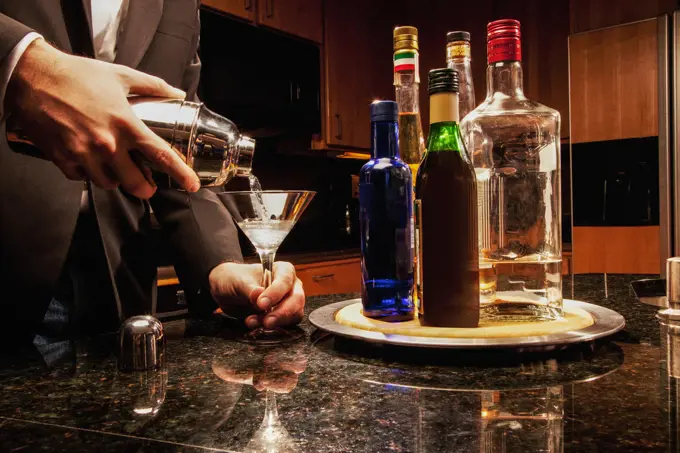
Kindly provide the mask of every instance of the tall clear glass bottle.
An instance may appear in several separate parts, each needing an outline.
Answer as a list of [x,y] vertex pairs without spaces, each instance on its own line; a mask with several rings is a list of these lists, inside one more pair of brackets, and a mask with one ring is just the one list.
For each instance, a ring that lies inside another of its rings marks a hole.
[[[420,85],[418,31],[416,27],[409,26],[399,26],[393,30],[393,49],[395,98],[399,108],[399,141],[401,159],[411,168],[414,186],[419,166],[425,152],[425,141],[422,126],[419,103],[419,91]],[[418,308],[419,304],[418,294],[420,282],[418,278],[420,274],[416,271],[416,278],[414,284],[414,303]],[[419,234],[418,230],[414,228],[413,247],[418,248]],[[414,254],[414,270],[419,268],[418,258]]]
[[510,19],[489,22],[487,30],[488,39],[487,98],[464,119],[461,126],[475,170],[479,192],[480,256],[480,283],[482,315],[509,320],[530,320],[553,319],[562,316],[560,157],[560,113],[529,99],[524,95],[521,56],[520,22]]
[[447,40],[446,55],[447,67],[456,70],[459,76],[459,113],[461,120],[476,107],[475,95],[471,64],[471,58],[470,33],[465,31],[452,31],[447,34]]

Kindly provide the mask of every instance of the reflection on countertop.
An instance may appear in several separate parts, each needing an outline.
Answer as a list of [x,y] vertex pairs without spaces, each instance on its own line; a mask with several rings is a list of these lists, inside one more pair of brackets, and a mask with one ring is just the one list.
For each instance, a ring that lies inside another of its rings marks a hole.
[[[101,337],[89,342],[67,343],[3,358],[0,370],[0,451],[90,451],[199,452],[204,451],[393,452],[632,452],[677,451],[679,355],[680,333],[658,325],[655,308],[638,303],[628,284],[642,276],[588,275],[565,279],[564,296],[610,307],[626,316],[627,328],[609,340],[553,354],[434,354],[360,345],[315,333],[307,323],[302,324],[311,341],[261,349],[232,341],[233,328],[222,321],[177,321],[168,325],[167,365],[161,372],[128,374],[117,372],[112,337]],[[308,311],[356,294],[309,298]]]

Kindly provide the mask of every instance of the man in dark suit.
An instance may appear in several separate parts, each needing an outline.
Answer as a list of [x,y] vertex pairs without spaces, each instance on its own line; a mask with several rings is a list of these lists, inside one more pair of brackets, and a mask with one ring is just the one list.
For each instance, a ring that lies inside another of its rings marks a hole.
[[[200,27],[198,17],[198,0],[61,0],[0,0],[0,94],[3,98],[0,137],[5,137],[5,119],[15,120],[49,160],[43,160],[13,152],[4,139],[0,141],[0,296],[2,323],[0,338],[30,341],[41,335],[57,335],[67,324],[69,333],[90,333],[115,329],[123,318],[148,311],[155,294],[156,267],[148,239],[152,208],[175,259],[175,267],[186,294],[191,314],[211,314],[219,305],[225,312],[244,318],[248,327],[283,325],[300,322],[305,295],[290,263],[276,263],[273,285],[263,292],[260,265],[243,265],[234,222],[212,191],[200,189],[196,175],[134,115],[125,97],[135,94],[195,99],[201,65],[197,53]],[[128,151],[138,150],[179,183],[186,191],[157,187],[134,164]],[[273,306],[272,312],[263,317],[262,310]]]

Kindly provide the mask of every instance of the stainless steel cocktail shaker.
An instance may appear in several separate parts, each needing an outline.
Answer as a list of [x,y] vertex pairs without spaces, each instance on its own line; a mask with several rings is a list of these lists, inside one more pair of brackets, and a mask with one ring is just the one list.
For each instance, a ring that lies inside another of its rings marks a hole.
[[[250,176],[255,148],[255,141],[251,138],[240,134],[234,123],[210,110],[204,104],[175,99],[140,97],[129,98],[134,113],[155,133],[169,143],[172,147],[197,174],[203,186],[221,186],[236,176]],[[42,157],[39,150],[22,134],[20,128],[9,121],[7,127],[7,141],[13,150],[21,153]],[[178,187],[170,181],[169,186]]]

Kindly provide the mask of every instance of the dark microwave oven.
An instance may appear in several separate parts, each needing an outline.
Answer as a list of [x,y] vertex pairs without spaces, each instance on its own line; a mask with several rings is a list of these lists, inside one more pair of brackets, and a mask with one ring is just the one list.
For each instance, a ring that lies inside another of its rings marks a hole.
[[320,50],[318,45],[229,17],[208,9],[201,8],[201,36],[199,50],[202,66],[199,88],[199,97],[208,107],[232,120],[244,132],[256,138],[264,137],[291,136],[308,138],[321,132],[320,71]]

